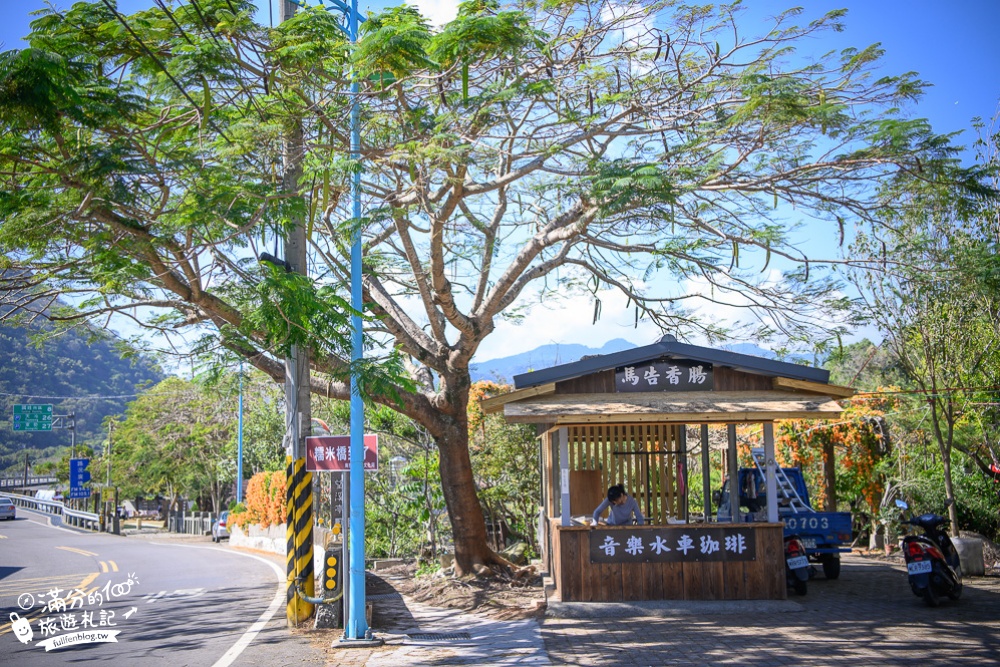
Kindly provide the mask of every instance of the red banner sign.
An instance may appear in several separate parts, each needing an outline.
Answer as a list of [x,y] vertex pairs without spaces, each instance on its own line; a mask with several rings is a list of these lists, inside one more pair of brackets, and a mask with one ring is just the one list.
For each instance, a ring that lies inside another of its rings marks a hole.
[[[341,436],[312,436],[306,438],[306,469],[311,472],[326,471],[341,472],[350,470],[350,435]],[[363,470],[368,471],[378,471],[378,441],[377,434],[364,435],[364,453]]]

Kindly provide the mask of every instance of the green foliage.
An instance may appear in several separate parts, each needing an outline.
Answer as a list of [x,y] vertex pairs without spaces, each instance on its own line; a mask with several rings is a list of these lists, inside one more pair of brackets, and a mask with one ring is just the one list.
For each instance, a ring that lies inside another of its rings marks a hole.
[[[978,471],[973,461],[961,453],[955,453],[954,466],[963,473],[955,476],[955,492],[957,511],[961,529],[977,532],[992,540],[1000,539],[1000,496],[998,492],[998,485]],[[936,452],[924,450],[924,457],[913,456],[912,462],[912,474],[901,494],[916,514],[931,512],[945,516],[949,515],[942,462]]]
[[[366,552],[374,557],[421,557],[434,554],[450,540],[437,452],[429,435],[419,424],[389,407],[365,402],[365,432],[379,435],[379,471],[366,473],[365,499],[366,529]],[[349,402],[317,398],[312,401],[312,417],[324,420],[333,434],[349,433],[350,417]],[[329,474],[315,474],[323,498],[328,498],[331,491]],[[330,516],[328,504],[324,502],[319,506],[319,519],[327,525],[336,518]]]
[[236,426],[236,402],[233,396],[220,395],[211,388],[171,377],[159,384],[128,405],[124,422],[114,427],[112,454],[112,484],[122,488],[126,496],[164,495],[173,501],[181,497],[206,499],[201,506],[211,506],[213,511],[220,511],[228,499],[235,472],[234,430]]
[[[384,85],[406,76],[414,70],[435,67],[435,63],[428,58],[427,49],[431,39],[431,32],[427,21],[414,7],[402,6],[388,9],[380,14],[370,17],[360,28],[361,38],[354,52],[352,60],[361,76],[378,75],[380,83]],[[390,74],[391,78],[382,78],[384,73]]]
[[428,53],[446,69],[456,64],[465,65],[519,53],[528,48],[538,48],[546,35],[530,25],[528,15],[521,11],[501,11],[497,0],[468,0],[459,4],[458,14],[455,20],[446,25],[443,30],[434,37]]
[[[472,462],[480,499],[490,522],[507,524],[513,538],[525,541],[536,554],[539,547],[537,531],[538,506],[541,500],[541,475],[539,469],[539,443],[532,425],[507,423],[501,414],[482,414],[478,400],[488,394],[498,394],[511,388],[488,382],[478,382],[473,386],[470,407],[470,446]],[[508,545],[498,545],[501,549]]]
[[15,403],[52,403],[56,415],[75,414],[76,443],[97,446],[107,439],[107,431],[101,424],[107,417],[123,412],[129,396],[141,391],[145,385],[158,381],[164,376],[150,359],[143,357],[127,359],[127,351],[110,339],[87,327],[62,331],[38,324],[21,326],[0,322],[0,423],[5,432],[0,444],[0,470],[8,474],[23,473],[25,452],[33,465],[56,456],[60,448],[70,449],[70,433],[65,430],[14,432],[8,422]]
[[[898,194],[907,187],[935,191],[947,183],[970,210],[984,174],[959,170],[952,140],[899,112],[899,102],[917,97],[923,85],[913,74],[882,75],[879,46],[795,61],[789,51],[843,25],[838,12],[794,26],[795,11],[782,15],[764,35],[745,35],[734,8],[635,3],[609,14],[572,2],[464,2],[456,19],[433,35],[413,10],[391,9],[371,17],[361,46],[351,54],[331,15],[307,9],[273,30],[252,23],[250,0],[202,0],[158,6],[124,18],[99,2],[46,11],[33,26],[31,53],[0,56],[0,261],[17,271],[0,279],[4,302],[21,306],[73,293],[74,308],[50,317],[96,321],[123,315],[155,329],[166,348],[174,331],[205,333],[199,353],[221,360],[220,346],[278,377],[282,352],[295,341],[308,347],[332,394],[345,399],[351,358],[345,305],[351,229],[361,233],[368,261],[363,270],[368,330],[399,348],[378,371],[366,360],[363,390],[372,400],[404,411],[464,456],[470,361],[496,325],[537,284],[545,296],[614,283],[646,318],[675,333],[725,334],[724,325],[703,321],[682,304],[739,291],[765,325],[753,333],[807,340],[833,338],[844,318],[842,293],[799,253],[772,212],[781,202],[836,231],[859,221],[879,223],[886,211],[921,208]],[[312,282],[255,267],[255,258],[289,228],[307,229]],[[352,66],[361,74],[363,163],[353,159],[346,126]],[[475,480],[464,474],[443,484],[452,509],[475,513]],[[381,207],[358,219],[344,195],[363,166],[363,195]],[[803,266],[777,281],[765,269],[772,253]],[[683,295],[674,288],[693,278],[710,283],[699,295]],[[37,83],[46,95],[27,100],[25,91]]]

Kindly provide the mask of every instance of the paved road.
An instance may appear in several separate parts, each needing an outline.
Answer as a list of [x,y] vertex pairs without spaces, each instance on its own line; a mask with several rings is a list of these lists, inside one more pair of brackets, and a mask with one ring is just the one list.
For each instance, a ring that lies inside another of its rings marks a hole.
[[[82,661],[179,667],[186,665],[260,665],[270,646],[289,636],[277,630],[284,627],[284,599],[278,581],[284,578],[282,568],[269,559],[211,545],[207,538],[153,540],[82,532],[49,526],[45,516],[18,508],[19,520],[0,524],[0,663],[21,666],[70,664]],[[111,632],[117,641],[71,644],[46,653],[42,641],[60,641],[83,630],[92,638]],[[33,638],[28,645],[19,642],[7,621],[11,612],[30,620]]]

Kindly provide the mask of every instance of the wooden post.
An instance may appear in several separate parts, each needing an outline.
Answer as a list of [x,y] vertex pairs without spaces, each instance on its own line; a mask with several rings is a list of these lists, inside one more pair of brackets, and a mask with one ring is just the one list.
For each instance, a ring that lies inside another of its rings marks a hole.
[[837,511],[836,489],[835,485],[836,473],[834,445],[831,441],[823,444],[822,454],[823,458],[825,487],[824,508],[824,512],[833,512]]
[[558,429],[559,447],[560,480],[561,508],[560,506],[561,526],[571,526],[569,475],[570,469],[568,435],[568,430],[565,426]]
[[711,521],[712,507],[710,464],[709,439],[708,424],[701,424],[701,441],[702,453],[701,457],[704,506],[704,514],[705,522]]
[[774,448],[774,443],[773,422],[764,422],[763,426],[764,446],[764,452],[766,464],[766,480],[767,510],[768,522],[775,523],[778,521],[778,505],[776,479],[776,466]]
[[730,521],[737,524],[740,520],[739,505],[738,460],[737,455],[736,424],[727,424],[728,446],[728,468],[730,503]]
[[678,469],[678,484],[683,484],[683,491],[681,501],[681,512],[680,519],[687,522],[689,513],[689,507],[688,500],[689,496],[687,483],[688,479],[687,470],[687,437],[686,424],[681,424],[679,428],[679,460],[681,464]]

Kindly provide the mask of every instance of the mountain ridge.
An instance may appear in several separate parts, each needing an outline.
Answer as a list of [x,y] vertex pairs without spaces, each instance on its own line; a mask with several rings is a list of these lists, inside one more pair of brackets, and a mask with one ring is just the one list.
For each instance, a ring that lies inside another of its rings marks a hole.
[[[473,363],[470,370],[473,382],[485,380],[511,384],[514,376],[580,360],[583,356],[611,354],[641,346],[622,338],[616,338],[595,349],[582,344],[546,344],[525,352]],[[719,347],[732,352],[771,359],[777,359],[778,355],[771,351],[751,343],[736,343]],[[792,363],[801,363],[809,360],[802,355],[790,355],[782,360]]]

